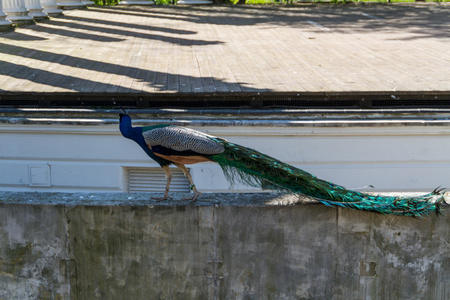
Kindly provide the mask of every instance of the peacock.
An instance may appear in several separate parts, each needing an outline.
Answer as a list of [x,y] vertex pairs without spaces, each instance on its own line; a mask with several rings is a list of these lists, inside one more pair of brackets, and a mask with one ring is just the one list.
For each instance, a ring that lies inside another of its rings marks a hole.
[[188,170],[185,165],[211,161],[219,164],[228,180],[233,181],[238,180],[252,186],[264,189],[299,194],[316,200],[328,206],[349,208],[387,214],[411,216],[417,217],[426,215],[432,212],[439,214],[441,205],[444,201],[444,190],[439,188],[425,195],[410,197],[400,197],[375,195],[349,190],[343,187],[318,178],[307,172],[250,148],[229,142],[225,139],[206,134],[192,129],[165,124],[141,127],[133,127],[131,117],[122,109],[120,116],[120,131],[123,136],[136,142],[147,154],[163,168],[167,180],[164,195],[160,198],[154,198],[160,201],[171,199],[168,195],[172,176],[168,165],[172,164],[181,169],[189,181],[193,196],[184,199],[195,201],[201,193],[197,189]]

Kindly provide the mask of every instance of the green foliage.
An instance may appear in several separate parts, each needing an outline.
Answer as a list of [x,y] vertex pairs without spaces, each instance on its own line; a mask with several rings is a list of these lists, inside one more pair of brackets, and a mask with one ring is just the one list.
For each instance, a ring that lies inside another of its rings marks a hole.
[[375,2],[379,3],[396,2],[415,2],[415,0],[353,0],[353,2]]
[[246,0],[246,4],[273,4],[282,3],[286,3],[286,1],[269,0]]
[[120,0],[93,0],[96,6],[97,5],[106,5],[108,6],[113,5],[117,5]]
[[347,3],[352,1],[342,0],[331,0],[328,2],[333,3]]
[[167,5],[176,4],[177,2],[177,0],[154,0],[156,5]]
[[[394,3],[398,3],[403,2],[401,3],[412,2],[416,2],[416,0],[314,0],[314,2],[319,3],[342,3],[361,2],[366,2],[383,3],[387,3],[389,2]],[[424,0],[427,2],[449,2],[450,0]]]
[[[262,4],[280,4],[293,3],[293,1],[291,0],[245,0],[245,4],[257,5]],[[236,4],[240,1],[238,0],[229,0],[229,3],[234,4]]]

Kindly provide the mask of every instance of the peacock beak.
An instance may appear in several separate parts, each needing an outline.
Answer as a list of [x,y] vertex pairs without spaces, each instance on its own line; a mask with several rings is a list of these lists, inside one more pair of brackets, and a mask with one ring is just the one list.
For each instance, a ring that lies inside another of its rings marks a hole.
[[121,113],[119,115],[119,120],[121,121],[124,115],[125,117],[126,113],[126,112],[124,108],[120,105],[119,104],[121,111]]

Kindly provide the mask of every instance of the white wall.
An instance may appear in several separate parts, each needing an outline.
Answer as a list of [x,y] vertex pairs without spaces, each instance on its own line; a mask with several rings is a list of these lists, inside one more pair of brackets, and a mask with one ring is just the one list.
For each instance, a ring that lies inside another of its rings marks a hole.
[[[195,129],[226,138],[230,141],[250,147],[306,170],[319,177],[350,188],[355,188],[372,185],[376,188],[372,191],[430,191],[439,186],[450,187],[450,126],[386,126],[372,125],[370,126],[327,126],[323,127],[307,126],[229,126],[191,127]],[[122,137],[118,129],[118,125],[48,125],[0,124],[0,191],[44,191],[83,192],[98,191],[102,192],[123,191],[126,187],[123,167],[158,167],[135,143]],[[218,166],[212,163],[205,163],[190,166],[198,190],[205,192],[244,191],[249,189],[241,186],[230,187]],[[50,177],[45,173],[50,169]]]

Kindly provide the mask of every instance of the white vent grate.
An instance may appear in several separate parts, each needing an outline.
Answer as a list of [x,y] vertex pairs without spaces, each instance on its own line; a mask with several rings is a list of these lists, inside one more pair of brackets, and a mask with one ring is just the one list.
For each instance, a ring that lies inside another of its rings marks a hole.
[[[127,188],[128,192],[164,192],[166,184],[165,172],[160,168],[126,168],[127,182]],[[170,169],[172,177],[170,188],[170,192],[189,192],[189,182],[181,170],[174,168]]]

